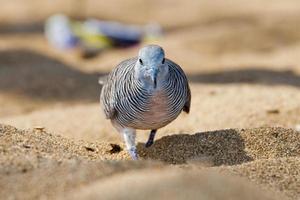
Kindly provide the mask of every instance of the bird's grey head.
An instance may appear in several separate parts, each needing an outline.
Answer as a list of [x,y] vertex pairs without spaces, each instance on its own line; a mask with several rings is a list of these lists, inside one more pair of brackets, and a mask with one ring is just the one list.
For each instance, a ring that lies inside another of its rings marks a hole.
[[135,76],[143,85],[145,87],[149,89],[159,89],[166,79],[168,75],[169,68],[167,64],[165,62],[165,56],[164,51],[160,46],[156,45],[148,45],[140,49],[138,56],[137,62],[135,66]]

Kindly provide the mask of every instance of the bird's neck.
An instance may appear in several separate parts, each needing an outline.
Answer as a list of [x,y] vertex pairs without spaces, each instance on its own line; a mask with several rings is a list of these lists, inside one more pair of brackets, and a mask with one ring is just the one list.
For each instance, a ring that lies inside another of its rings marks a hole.
[[155,88],[153,83],[142,80],[138,80],[137,78],[136,83],[136,84],[140,90],[142,90],[148,93],[149,94],[154,94],[161,91],[165,88],[166,82],[164,81],[158,80],[156,84],[156,86]]

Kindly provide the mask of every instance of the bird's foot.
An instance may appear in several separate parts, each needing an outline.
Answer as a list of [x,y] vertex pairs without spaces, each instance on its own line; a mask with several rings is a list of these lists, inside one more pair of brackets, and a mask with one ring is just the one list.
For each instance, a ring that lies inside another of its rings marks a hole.
[[132,148],[128,149],[128,151],[133,161],[134,160],[138,160],[138,156],[137,152],[136,147],[130,147]]
[[154,140],[156,133],[157,130],[151,130],[148,140],[145,145],[146,148],[150,147],[154,142]]
[[154,141],[152,140],[148,140],[145,145],[146,149],[147,148],[153,145]]

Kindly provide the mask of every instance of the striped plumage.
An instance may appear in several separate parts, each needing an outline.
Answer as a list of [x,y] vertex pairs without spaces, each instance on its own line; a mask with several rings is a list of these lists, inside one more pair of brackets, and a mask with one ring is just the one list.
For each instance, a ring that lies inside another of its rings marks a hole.
[[[137,129],[150,130],[156,130],[165,126],[175,119],[180,114],[182,110],[188,113],[190,108],[191,95],[187,79],[182,69],[176,64],[170,60],[163,58],[164,65],[168,66],[168,72],[162,79],[158,80],[158,86],[154,89],[151,87],[145,86],[136,76],[135,72],[139,57],[135,57],[121,62],[109,75],[106,82],[103,87],[101,93],[101,102],[106,118],[110,119],[119,132],[125,129],[133,130]],[[161,48],[155,45],[152,45],[153,48]]]
[[170,68],[169,76],[164,85],[161,91],[148,91],[142,87],[142,86],[134,77],[134,72],[133,68],[138,58],[131,58],[120,63],[114,71],[109,76],[107,82],[104,86],[101,93],[101,101],[107,118],[113,120],[115,124],[124,127],[131,127],[137,129],[157,129],[166,125],[175,119],[179,115],[183,108],[188,112],[190,100],[190,92],[186,77],[180,67],[168,59],[166,61]]

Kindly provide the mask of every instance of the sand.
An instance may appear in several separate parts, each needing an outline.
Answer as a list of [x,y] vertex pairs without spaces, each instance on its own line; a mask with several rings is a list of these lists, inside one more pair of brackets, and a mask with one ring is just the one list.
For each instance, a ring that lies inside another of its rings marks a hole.
[[[137,199],[141,196],[146,199],[152,198],[153,191],[156,199],[172,198],[179,199],[202,197],[206,199],[222,198],[227,199],[254,199],[273,199],[270,190],[285,198],[296,199],[299,195],[299,189],[300,173],[299,168],[300,160],[299,133],[292,130],[280,128],[263,128],[239,130],[235,129],[221,131],[197,133],[193,135],[175,135],[163,137],[156,142],[153,147],[146,149],[142,143],[137,147],[141,157],[139,162],[131,161],[124,148],[122,143],[113,145],[120,147],[117,151],[112,151],[113,147],[110,143],[91,143],[80,141],[74,141],[55,134],[48,133],[43,130],[20,130],[8,125],[1,125],[0,130],[1,162],[0,175],[1,195],[2,199],[13,198],[22,199],[61,198],[96,199],[101,197],[107,199],[132,198]],[[262,185],[266,193],[252,183]],[[128,193],[129,187],[133,189]],[[226,185],[225,189],[222,185]]]
[[[1,1],[0,16],[0,199],[190,199],[279,199],[300,200],[300,133],[295,130],[300,123],[300,68],[299,64],[300,46],[300,3],[293,0],[256,0],[247,2],[239,0],[222,1],[198,0],[182,1],[178,0],[146,1],[125,0],[103,1],[82,1],[72,0],[47,2],[30,0]],[[121,138],[101,112],[99,102],[101,87],[97,82],[98,77],[106,74],[123,59],[134,56],[142,44],[126,49],[110,49],[89,60],[80,58],[78,51],[61,52],[50,47],[43,36],[43,22],[51,13],[64,12],[77,17],[93,16],[103,19],[120,20],[124,22],[142,24],[155,21],[163,26],[166,34],[155,42],[164,47],[167,56],[182,66],[189,79],[192,93],[191,114],[182,114],[171,124],[159,130],[154,145],[147,149],[143,146],[150,132],[138,130],[137,143],[140,160],[136,162],[130,160]]]

